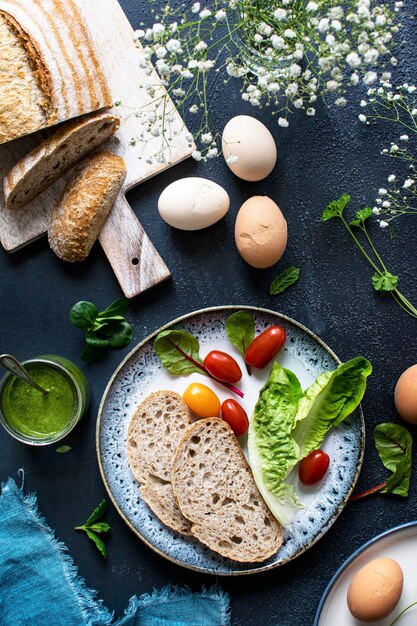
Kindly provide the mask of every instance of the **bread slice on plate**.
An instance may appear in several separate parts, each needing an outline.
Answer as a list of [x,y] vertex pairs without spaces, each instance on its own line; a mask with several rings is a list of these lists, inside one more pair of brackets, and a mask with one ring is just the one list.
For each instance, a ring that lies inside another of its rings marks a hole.
[[112,114],[104,112],[100,112],[62,125],[58,131],[44,141],[16,164],[6,176],[3,183],[5,204],[7,208],[12,210],[22,208],[88,154],[93,151],[105,141],[110,138],[120,125],[120,120]]
[[174,458],[172,469],[173,490],[183,515],[191,521],[191,533],[204,544],[221,555],[240,562],[262,562],[277,552],[282,543],[283,537],[282,529],[262,499],[240,446],[230,427],[223,420],[216,418],[208,418],[196,422],[187,429],[178,445]]
[[190,522],[182,515],[172,489],[171,481],[172,477],[171,469],[175,449],[183,433],[192,422],[188,409],[180,395],[172,391],[165,391],[152,392],[138,407],[129,425],[127,439],[127,451],[129,463],[133,474],[140,485],[142,498],[162,522],[176,531],[186,535],[190,535]]

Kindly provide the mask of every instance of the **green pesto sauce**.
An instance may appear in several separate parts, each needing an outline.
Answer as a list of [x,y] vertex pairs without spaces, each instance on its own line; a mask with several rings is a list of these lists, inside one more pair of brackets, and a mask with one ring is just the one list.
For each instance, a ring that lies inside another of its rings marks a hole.
[[25,366],[31,376],[40,386],[49,391],[47,397],[17,377],[12,377],[4,389],[2,401],[3,414],[5,419],[12,428],[23,435],[39,438],[56,434],[62,431],[74,414],[75,399],[72,388],[66,379],[57,369],[42,363],[35,363]]

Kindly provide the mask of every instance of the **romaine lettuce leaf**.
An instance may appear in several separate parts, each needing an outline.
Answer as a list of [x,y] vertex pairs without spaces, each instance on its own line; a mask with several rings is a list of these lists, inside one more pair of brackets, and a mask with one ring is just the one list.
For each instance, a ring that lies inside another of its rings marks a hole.
[[326,434],[331,428],[341,423],[348,415],[352,413],[359,404],[365,392],[367,376],[371,374],[372,367],[369,361],[361,356],[340,365],[334,372],[326,372],[320,375],[316,380],[305,392],[300,402],[296,418],[296,425],[292,434],[294,439],[300,447],[300,459],[305,457],[312,451],[320,448]]
[[262,389],[250,423],[248,439],[249,460],[256,483],[265,501],[273,514],[284,526],[290,523],[296,512],[302,505],[290,484],[285,481],[291,471],[299,461],[313,450],[320,448],[326,434],[331,427],[336,426],[350,414],[359,404],[364,394],[366,386],[366,379],[372,370],[371,364],[364,357],[357,357],[338,367],[335,371],[323,372],[303,395],[298,379],[292,372],[281,367],[278,363],[274,363],[269,378]]
[[288,522],[300,506],[299,501],[291,485],[283,482],[290,470],[299,461],[299,447],[291,436],[300,399],[303,395],[300,383],[297,378],[292,372],[281,367],[278,363],[274,363],[269,377],[260,394],[250,425],[248,437],[248,448],[250,464],[258,487],[267,504],[277,519]]

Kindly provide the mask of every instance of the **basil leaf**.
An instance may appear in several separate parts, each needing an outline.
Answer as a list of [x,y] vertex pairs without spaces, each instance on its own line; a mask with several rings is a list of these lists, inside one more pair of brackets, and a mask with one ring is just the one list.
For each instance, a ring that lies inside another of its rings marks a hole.
[[385,488],[381,490],[381,493],[391,493],[405,497],[408,495],[410,483],[412,456],[412,438],[408,430],[401,425],[390,423],[383,423],[377,425],[374,430],[374,438],[377,451],[380,458],[384,466],[393,473],[387,480]]
[[110,530],[110,526],[108,523],[104,522],[98,522],[87,527],[91,530],[97,533],[105,533],[109,531]]
[[107,347],[109,344],[109,339],[106,339],[98,337],[90,331],[88,331],[85,338],[86,342],[89,347],[102,349]]
[[155,340],[154,345],[155,350],[165,368],[173,375],[185,375],[193,373],[200,373],[204,372],[202,362],[198,352],[200,348],[198,339],[186,331],[182,330],[167,330],[159,333]]
[[381,274],[375,273],[372,278],[373,288],[378,291],[391,291],[395,290],[398,285],[399,278],[387,271],[386,271]]
[[343,212],[350,200],[350,195],[344,193],[339,199],[334,201],[330,202],[322,214],[321,219],[324,222],[335,217],[343,217]]
[[85,523],[85,526],[88,526],[99,520],[104,514],[108,508],[108,505],[106,499],[102,499],[100,503],[89,517]]
[[240,352],[244,356],[248,348],[254,337],[255,331],[255,324],[252,315],[246,311],[239,311],[229,316],[226,323],[226,332],[229,340]]
[[300,269],[293,266],[291,266],[286,269],[274,279],[271,283],[269,290],[270,295],[276,295],[281,293],[296,282],[298,281],[300,274]]
[[86,529],[87,536],[93,541],[100,552],[103,556],[105,559],[107,556],[107,551],[106,547],[104,543],[99,536],[90,530]]
[[112,318],[116,316],[122,316],[127,311],[128,307],[128,299],[121,298],[116,300],[106,309],[102,312],[98,313],[100,318]]
[[94,322],[98,314],[98,310],[93,303],[85,301],[80,301],[73,306],[70,312],[70,321],[77,327],[83,329],[90,329]]
[[73,449],[71,447],[67,445],[63,445],[56,448],[55,452],[63,454],[68,452]]
[[134,330],[132,326],[128,322],[124,321],[118,325],[109,339],[109,345],[114,348],[120,348],[124,347],[130,343],[133,338]]

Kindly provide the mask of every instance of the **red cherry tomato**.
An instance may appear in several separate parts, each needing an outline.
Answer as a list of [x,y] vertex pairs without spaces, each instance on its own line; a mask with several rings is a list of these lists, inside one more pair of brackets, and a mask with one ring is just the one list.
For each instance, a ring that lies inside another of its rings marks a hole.
[[183,398],[189,409],[199,417],[204,418],[211,417],[215,417],[219,415],[221,406],[220,401],[214,392],[210,388],[203,384],[199,383],[191,383],[183,393]]
[[299,477],[301,482],[305,485],[312,485],[321,481],[328,470],[330,459],[329,455],[321,450],[313,450],[309,455],[302,460],[299,469]]
[[286,333],[284,328],[280,326],[271,326],[261,333],[252,341],[247,350],[244,358],[246,363],[256,368],[260,369],[266,366],[271,361],[284,345],[286,337]]
[[234,383],[239,381],[243,375],[237,362],[231,356],[224,352],[216,350],[213,350],[207,354],[204,360],[204,365],[208,372],[215,378],[223,382]]
[[221,415],[223,419],[230,427],[237,436],[244,434],[248,430],[249,424],[248,416],[245,411],[237,401],[233,399],[226,399],[221,406]]

